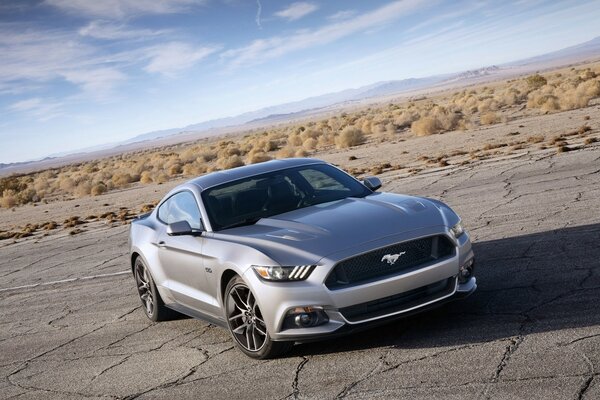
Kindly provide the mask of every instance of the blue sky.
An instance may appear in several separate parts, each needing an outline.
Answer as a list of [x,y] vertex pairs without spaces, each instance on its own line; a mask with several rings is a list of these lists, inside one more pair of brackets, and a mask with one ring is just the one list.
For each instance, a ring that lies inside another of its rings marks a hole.
[[301,1],[233,0],[80,0],[0,1],[0,163],[21,161],[126,139],[149,131],[173,128],[380,81],[454,72],[525,58],[583,42],[600,35],[600,1],[545,1],[541,0],[489,1],[451,1],[417,0],[390,1],[316,0]]

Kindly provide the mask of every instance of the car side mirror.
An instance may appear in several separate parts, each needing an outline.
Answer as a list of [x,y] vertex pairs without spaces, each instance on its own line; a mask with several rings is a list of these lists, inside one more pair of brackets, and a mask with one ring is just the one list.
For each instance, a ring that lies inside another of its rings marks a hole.
[[204,231],[203,223],[200,221],[200,229],[193,229],[187,221],[183,220],[169,224],[166,231],[169,236],[197,235]]
[[373,191],[375,191],[380,188],[381,188],[382,184],[381,180],[379,178],[375,177],[368,177],[364,178],[363,183],[366,187]]

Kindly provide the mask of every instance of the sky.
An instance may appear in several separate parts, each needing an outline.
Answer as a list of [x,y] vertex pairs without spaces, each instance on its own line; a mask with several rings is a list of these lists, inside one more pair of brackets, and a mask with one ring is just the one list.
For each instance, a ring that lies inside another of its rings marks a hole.
[[424,77],[500,64],[568,47],[600,36],[600,0],[558,1],[531,0],[477,1],[404,0],[400,1],[309,0],[305,1],[259,0],[0,0],[0,163],[23,161],[108,143],[122,141],[146,132],[180,127],[212,119],[236,115],[261,108],[387,80]]

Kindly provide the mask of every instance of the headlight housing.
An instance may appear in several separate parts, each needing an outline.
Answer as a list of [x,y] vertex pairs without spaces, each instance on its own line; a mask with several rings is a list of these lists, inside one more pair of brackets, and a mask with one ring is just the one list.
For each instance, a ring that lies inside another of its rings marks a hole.
[[269,281],[301,281],[307,279],[315,268],[315,265],[287,266],[261,266],[253,265],[252,267],[256,274],[262,279]]
[[460,221],[456,224],[450,229],[455,238],[457,238],[457,239],[464,234],[465,231],[462,225],[462,221]]

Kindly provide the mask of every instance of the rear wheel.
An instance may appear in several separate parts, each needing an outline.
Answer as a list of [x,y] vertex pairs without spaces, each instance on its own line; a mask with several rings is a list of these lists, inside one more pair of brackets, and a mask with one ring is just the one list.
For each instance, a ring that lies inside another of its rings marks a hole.
[[165,306],[148,269],[140,257],[138,257],[135,262],[134,267],[134,275],[140,299],[146,316],[151,320],[157,322],[173,319],[177,314],[175,311],[171,310]]
[[230,332],[238,347],[247,355],[253,358],[259,359],[272,358],[285,353],[292,348],[294,342],[280,342],[271,340],[261,310],[253,293],[244,281],[239,277],[235,277],[227,285],[225,296],[225,301],[226,315]]

